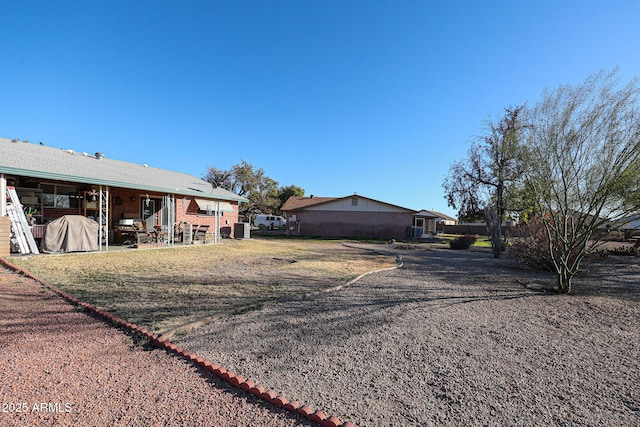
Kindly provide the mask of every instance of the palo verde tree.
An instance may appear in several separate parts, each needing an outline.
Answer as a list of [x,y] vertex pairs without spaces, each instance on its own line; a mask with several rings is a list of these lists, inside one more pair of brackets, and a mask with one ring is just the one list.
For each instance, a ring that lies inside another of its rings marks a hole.
[[459,210],[459,219],[463,221],[485,217],[495,258],[498,258],[506,245],[501,232],[501,226],[509,207],[510,193],[516,186],[522,175],[521,139],[522,135],[522,126],[521,117],[525,106],[520,106],[513,108],[507,108],[503,117],[496,123],[490,119],[485,122],[485,134],[479,137],[471,146],[466,157],[450,166],[449,174],[443,184],[448,205]]
[[590,250],[601,242],[603,230],[623,224],[625,218],[638,209],[638,184],[640,180],[640,106],[638,102],[640,90],[637,79],[622,85],[616,71],[609,73],[601,72],[588,78],[584,83],[574,86],[566,85],[544,93],[542,100],[527,114],[527,133],[525,178],[527,185],[534,189],[535,202],[546,233],[551,259],[557,274],[557,285],[560,292],[570,293],[573,279],[578,271],[581,261]]

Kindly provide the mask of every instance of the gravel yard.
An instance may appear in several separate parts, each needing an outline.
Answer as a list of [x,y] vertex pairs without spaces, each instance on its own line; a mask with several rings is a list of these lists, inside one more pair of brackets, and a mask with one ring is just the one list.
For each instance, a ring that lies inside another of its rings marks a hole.
[[260,310],[219,320],[173,341],[271,389],[361,426],[498,425],[586,425],[631,426],[640,425],[640,268],[637,258],[623,257],[592,262],[576,280],[575,295],[556,295],[530,290],[517,281],[553,284],[553,275],[519,269],[506,259],[494,260],[487,250],[455,251],[444,249],[429,250],[397,247],[406,262],[402,268],[370,275],[337,292],[270,305]]
[[[588,263],[576,282],[574,295],[554,295],[526,288],[525,283],[553,284],[553,275],[522,270],[507,259],[494,260],[487,249],[456,251],[424,245],[381,245],[358,243],[357,247],[402,254],[404,267],[371,274],[340,290],[265,305],[262,309],[224,317],[185,334],[174,335],[172,341],[261,385],[302,403],[361,426],[562,425],[640,426],[640,267],[637,257],[613,257]],[[122,332],[77,310],[29,279],[0,268],[0,411],[0,425],[117,425],[280,426],[311,425],[308,421],[255,399],[163,350],[145,351]],[[17,403],[28,410],[17,412]]]

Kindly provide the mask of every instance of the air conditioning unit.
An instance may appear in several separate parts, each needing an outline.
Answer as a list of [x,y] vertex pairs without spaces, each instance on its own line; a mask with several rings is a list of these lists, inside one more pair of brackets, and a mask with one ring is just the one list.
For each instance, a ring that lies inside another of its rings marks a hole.
[[237,239],[249,239],[250,237],[250,224],[248,223],[235,223],[234,226],[234,238]]

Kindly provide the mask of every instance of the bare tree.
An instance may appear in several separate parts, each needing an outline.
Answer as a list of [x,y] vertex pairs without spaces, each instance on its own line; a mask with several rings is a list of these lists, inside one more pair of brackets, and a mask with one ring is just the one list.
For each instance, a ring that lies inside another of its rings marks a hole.
[[640,109],[638,103],[639,88],[637,79],[621,86],[616,71],[609,73],[598,73],[577,86],[566,85],[544,93],[543,98],[528,114],[527,163],[525,174],[528,185],[535,190],[537,208],[547,234],[551,258],[557,274],[557,283],[560,293],[571,292],[572,279],[578,271],[581,262],[589,251],[601,242],[603,230],[623,224],[623,219],[638,208],[638,183],[640,179]]
[[507,202],[510,198],[508,193],[515,188],[522,175],[521,146],[522,125],[520,119],[525,106],[519,106],[514,108],[507,108],[502,119],[496,123],[490,119],[485,122],[485,133],[471,147],[466,158],[453,164],[443,184],[449,206],[459,210],[459,219],[476,219],[482,217],[486,220],[493,249],[494,257],[498,258],[505,247],[501,229],[502,223],[508,210]]
[[209,167],[207,172],[203,179],[207,181],[212,184],[216,188],[222,188],[230,191],[234,191],[234,184],[233,171],[221,170],[215,167]]

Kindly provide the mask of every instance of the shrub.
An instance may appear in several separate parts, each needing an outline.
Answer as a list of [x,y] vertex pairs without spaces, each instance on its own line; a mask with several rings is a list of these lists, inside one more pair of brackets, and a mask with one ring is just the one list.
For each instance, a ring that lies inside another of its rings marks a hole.
[[464,235],[449,241],[450,248],[458,250],[467,249],[476,242],[476,235]]
[[556,271],[550,254],[549,241],[542,222],[539,218],[533,218],[527,224],[522,226],[518,237],[514,238],[509,249],[509,256],[530,267],[550,271]]
[[615,256],[634,256],[638,255],[638,251],[635,247],[631,246],[620,246],[620,247],[608,249],[608,254]]

